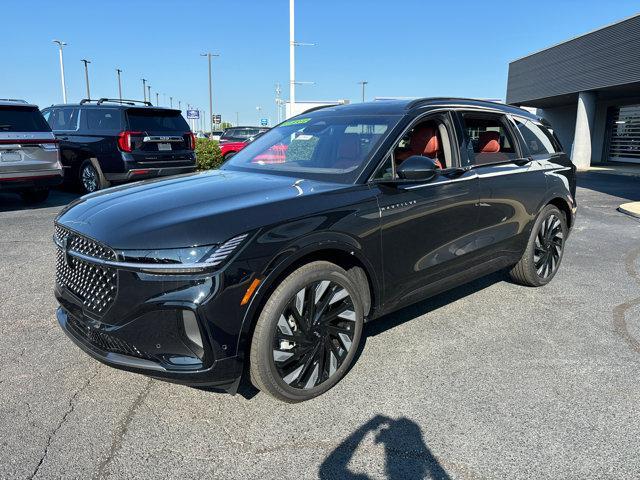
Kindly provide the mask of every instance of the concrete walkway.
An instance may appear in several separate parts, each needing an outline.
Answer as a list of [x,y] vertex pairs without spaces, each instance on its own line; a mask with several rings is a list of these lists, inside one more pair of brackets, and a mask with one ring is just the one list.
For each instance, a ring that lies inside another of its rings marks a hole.
[[640,202],[630,202],[621,205],[617,208],[621,212],[640,219]]

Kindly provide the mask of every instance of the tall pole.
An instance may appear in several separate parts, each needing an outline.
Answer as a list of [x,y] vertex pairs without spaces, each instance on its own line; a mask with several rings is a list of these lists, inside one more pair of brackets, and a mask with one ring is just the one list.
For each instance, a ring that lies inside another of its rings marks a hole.
[[67,96],[65,78],[64,68],[63,51],[63,47],[68,45],[64,41],[56,40],[52,42],[57,44],[59,48],[59,58],[61,74],[61,83],[62,87],[63,103],[67,104]]
[[170,98],[170,108],[173,108],[173,98],[172,96],[168,97]]
[[159,94],[160,93],[156,92],[156,105],[159,106]]
[[147,85],[148,95],[147,94],[147,99],[150,103],[151,101],[151,86],[149,85]]
[[147,100],[147,94],[146,81],[148,81],[144,78],[142,78],[143,88],[143,98],[146,103]]
[[87,95],[87,99],[91,100],[90,99],[90,92],[89,83],[88,68],[88,64],[92,62],[91,61],[84,59],[80,61],[84,63],[85,76]]
[[290,112],[292,115],[295,110],[294,106],[295,104],[295,46],[294,23],[295,19],[294,10],[294,4],[295,0],[290,0],[290,69],[290,93],[289,97],[290,103]]
[[365,102],[365,87],[368,83],[368,81],[359,81],[361,82],[357,82],[362,85],[362,102]]
[[210,131],[213,131],[213,114],[212,91],[212,75],[211,58],[221,56],[218,54],[213,54],[209,52],[200,55],[208,58],[208,71],[209,93],[209,103],[210,111],[209,109],[210,116],[209,121],[210,127]]
[[122,101],[122,95],[121,80],[121,76],[122,70],[118,68],[116,70],[117,73],[118,83],[119,100]]
[[181,102],[179,99],[178,104],[178,106],[179,110],[183,111],[182,110],[181,106]]
[[236,112],[236,126],[239,126],[239,112]]

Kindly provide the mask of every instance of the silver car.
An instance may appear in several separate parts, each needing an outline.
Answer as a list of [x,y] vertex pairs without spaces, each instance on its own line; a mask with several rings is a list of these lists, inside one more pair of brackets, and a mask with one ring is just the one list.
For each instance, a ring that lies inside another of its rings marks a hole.
[[32,203],[45,201],[48,196],[50,187],[62,183],[63,176],[58,143],[49,126],[43,117],[37,106],[28,104],[24,101],[0,99],[0,192],[11,191],[21,194],[26,202]]

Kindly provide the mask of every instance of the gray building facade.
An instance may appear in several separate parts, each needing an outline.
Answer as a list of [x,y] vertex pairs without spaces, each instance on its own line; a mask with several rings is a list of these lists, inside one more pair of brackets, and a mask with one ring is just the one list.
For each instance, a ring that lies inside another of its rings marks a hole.
[[536,108],[538,114],[551,122],[565,149],[571,152],[572,158],[577,167],[582,170],[588,169],[592,163],[611,162],[627,162],[640,164],[640,14],[634,16],[511,62],[509,68],[506,102],[511,104]]

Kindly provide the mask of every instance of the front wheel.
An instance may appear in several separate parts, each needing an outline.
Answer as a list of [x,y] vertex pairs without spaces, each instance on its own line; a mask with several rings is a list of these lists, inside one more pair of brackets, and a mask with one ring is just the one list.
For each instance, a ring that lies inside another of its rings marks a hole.
[[520,260],[510,272],[511,278],[518,283],[528,286],[541,286],[549,283],[556,273],[562,260],[568,229],[564,214],[554,205],[547,205],[540,213],[532,229],[525,252]]
[[359,294],[361,290],[343,269],[329,262],[317,261],[306,265],[294,271],[275,289],[267,301],[257,322],[252,339],[250,358],[250,374],[252,383],[259,389],[281,400],[288,402],[298,402],[310,399],[325,392],[335,385],[345,374],[352,362],[360,342],[363,325],[363,303]]

